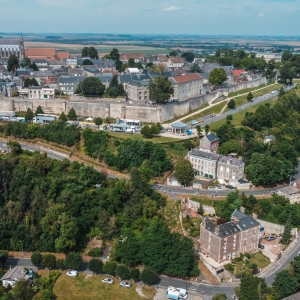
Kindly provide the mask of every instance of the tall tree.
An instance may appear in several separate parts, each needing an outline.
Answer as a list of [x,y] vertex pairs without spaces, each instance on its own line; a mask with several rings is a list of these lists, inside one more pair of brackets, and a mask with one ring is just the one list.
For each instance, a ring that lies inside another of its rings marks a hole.
[[36,116],[39,114],[44,114],[44,112],[42,108],[40,107],[42,106],[38,106],[36,110],[35,115]]
[[19,60],[17,56],[13,54],[9,56],[7,63],[7,69],[9,72],[12,71],[14,72],[19,66]]
[[158,103],[163,103],[167,100],[171,98],[171,96],[174,92],[174,89],[172,85],[167,76],[160,76],[159,77],[155,77],[155,78],[150,80],[149,89],[149,97],[150,99],[155,101]]
[[67,115],[69,120],[73,120],[77,119],[77,115],[73,107],[72,107],[68,113],[68,115]]
[[154,271],[152,271],[149,267],[148,269],[147,267],[143,269],[140,275],[140,276],[141,282],[142,280],[145,284],[149,285],[152,285],[157,280],[157,276]]
[[289,245],[289,244],[291,241],[291,236],[292,238],[291,233],[292,228],[291,221],[291,216],[289,216],[285,225],[284,230],[281,241],[280,242],[285,245]]
[[103,267],[103,264],[102,260],[101,260],[97,258],[93,258],[89,261],[88,265],[88,269],[94,273],[96,273],[96,274],[101,272]]
[[105,90],[105,86],[102,83],[99,78],[95,77],[86,77],[83,81],[79,83],[77,87],[75,92],[76,94],[81,93],[85,96],[101,96],[103,95]]
[[176,57],[178,54],[176,50],[172,50],[171,52],[170,50],[169,56],[172,56]]
[[28,108],[25,115],[25,120],[28,121],[32,120],[34,117],[34,115],[31,109],[29,108]]
[[208,135],[209,131],[209,125],[205,125],[204,129],[205,127],[205,134]]
[[82,65],[93,65],[93,62],[89,59],[85,59],[82,63]]
[[108,274],[111,275],[115,275],[116,267],[117,269],[117,264],[115,262],[107,261],[106,261],[103,267],[103,271]]
[[33,252],[31,256],[31,260],[32,264],[36,267],[38,267],[42,265],[42,257],[43,257],[41,253],[38,251],[34,251],[36,252]]
[[298,282],[296,277],[292,276],[292,274],[287,270],[283,270],[276,274],[275,279],[272,286],[275,293],[275,298],[276,300],[280,300],[293,294],[299,291],[299,282]]
[[130,276],[136,283],[139,279],[140,275],[140,270],[137,268],[132,268],[130,271]]
[[66,122],[68,119],[64,112],[62,112],[59,117],[58,120],[60,120],[64,122]]
[[[265,279],[256,277],[252,274],[248,274],[250,275],[246,275],[241,279],[240,288],[240,299],[245,300],[252,300],[256,299],[258,300],[263,299],[268,292],[269,291],[265,281]],[[260,296],[259,294],[259,290],[258,288],[260,285]]]
[[190,68],[190,72],[195,73],[200,73],[202,72],[202,68],[200,67],[198,63],[194,63]]
[[130,272],[127,266],[123,265],[118,265],[115,271],[116,275],[117,276],[121,278],[122,279],[129,279],[130,277]]
[[79,269],[82,263],[82,258],[80,253],[73,252],[69,252],[71,253],[68,253],[65,260],[65,264],[67,268],[74,269]]
[[89,47],[88,52],[88,56],[92,59],[98,59],[98,51],[93,47]]
[[181,160],[176,164],[175,169],[174,175],[183,185],[188,183],[192,181],[194,178],[194,170],[192,165],[190,161],[185,159],[184,159],[182,160]]
[[81,57],[88,57],[88,47],[84,47],[81,52]]
[[103,124],[103,122],[102,118],[98,117],[94,119],[95,126],[96,124],[98,127]]
[[227,80],[227,78],[226,71],[222,68],[214,68],[211,72],[209,76],[208,81],[213,85],[218,86],[222,84],[223,82]]
[[[27,284],[26,280],[23,280],[23,279],[16,282],[13,289],[12,288],[11,294],[12,294],[14,298],[12,299],[25,300],[30,300],[33,298],[34,294],[34,292],[32,288]],[[4,299],[3,297],[2,299]],[[9,297],[8,299],[10,299]]]
[[42,265],[46,267],[48,269],[54,268],[56,265],[56,258],[53,254],[47,253],[42,256]]
[[130,58],[128,61],[128,66],[131,68],[135,67],[135,62],[133,58]]
[[115,61],[119,61],[120,57],[119,50],[117,48],[113,48],[110,53],[109,56],[109,58]]
[[230,99],[227,106],[228,106],[229,109],[234,109],[236,104],[234,99]]
[[253,98],[254,98],[252,93],[250,91],[247,96],[247,101],[251,102]]
[[191,62],[189,63],[193,62],[193,61],[195,57],[194,53],[189,51],[185,52],[183,52],[181,56],[182,57],[188,62]]

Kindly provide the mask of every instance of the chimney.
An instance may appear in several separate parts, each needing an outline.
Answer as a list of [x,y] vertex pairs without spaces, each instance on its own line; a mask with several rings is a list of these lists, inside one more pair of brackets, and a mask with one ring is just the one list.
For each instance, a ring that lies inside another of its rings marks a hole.
[[257,220],[257,214],[256,213],[252,213],[252,218],[255,220]]
[[245,208],[244,207],[240,207],[240,211],[243,213],[245,213]]

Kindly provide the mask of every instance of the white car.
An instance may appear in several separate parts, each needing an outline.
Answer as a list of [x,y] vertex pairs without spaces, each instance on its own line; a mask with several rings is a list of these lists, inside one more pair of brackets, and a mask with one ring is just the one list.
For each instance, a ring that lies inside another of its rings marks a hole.
[[131,284],[125,281],[121,281],[120,284],[120,286],[130,288],[131,286]]
[[103,283],[113,284],[114,281],[112,279],[108,278],[103,278],[102,280],[102,284]]
[[134,129],[128,128],[130,129],[126,129],[126,133],[131,133],[132,134],[136,131]]
[[74,270],[70,270],[72,271],[68,271],[66,274],[67,276],[74,277],[78,276],[78,271]]

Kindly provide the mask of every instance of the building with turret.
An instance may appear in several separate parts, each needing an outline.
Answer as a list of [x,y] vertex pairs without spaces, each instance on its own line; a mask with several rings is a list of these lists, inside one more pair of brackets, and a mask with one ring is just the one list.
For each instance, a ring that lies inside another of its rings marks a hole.
[[24,40],[22,35],[18,38],[1,38],[0,41],[0,59],[8,59],[10,55],[15,55],[20,59],[18,60],[23,60],[25,56]]

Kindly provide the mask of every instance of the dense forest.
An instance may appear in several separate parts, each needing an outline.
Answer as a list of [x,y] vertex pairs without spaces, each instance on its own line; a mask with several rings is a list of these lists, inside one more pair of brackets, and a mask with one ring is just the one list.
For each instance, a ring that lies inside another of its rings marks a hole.
[[[126,238],[135,240],[138,246],[134,247],[131,243],[127,249],[120,252],[117,247],[117,259],[130,266],[141,263],[151,267],[156,271],[164,272],[169,274],[186,276],[195,273],[193,261],[193,246],[191,241],[175,233],[170,233],[159,210],[166,204],[166,199],[153,189],[139,169],[132,167],[130,172],[131,180],[106,178],[104,174],[76,162],[51,160],[45,153],[23,151],[17,142],[8,142],[9,153],[0,157],[0,249],[12,250],[41,251],[66,252],[83,250],[90,237],[98,236],[106,241],[122,237],[126,232]],[[137,256],[131,259],[125,257],[133,254]],[[153,265],[152,259],[157,261],[157,265]]]
[[[246,112],[244,119],[242,121],[242,127],[236,127],[232,125],[230,121],[218,128],[216,131],[221,143],[218,152],[225,155],[232,152],[242,156],[246,164],[246,177],[255,185],[263,185],[276,183],[288,178],[295,173],[295,167],[298,163],[298,158],[300,154],[300,145],[298,141],[300,134],[300,99],[298,95],[299,90],[291,91],[280,97],[272,107],[269,102],[259,106],[255,112]],[[268,143],[264,143],[264,138],[269,135],[273,135],[274,139]]]

